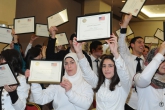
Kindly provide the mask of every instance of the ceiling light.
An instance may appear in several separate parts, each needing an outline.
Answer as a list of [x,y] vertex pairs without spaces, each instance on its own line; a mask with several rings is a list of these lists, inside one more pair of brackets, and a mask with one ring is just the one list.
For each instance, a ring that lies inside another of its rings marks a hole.
[[125,0],[122,0],[122,2],[125,2]]

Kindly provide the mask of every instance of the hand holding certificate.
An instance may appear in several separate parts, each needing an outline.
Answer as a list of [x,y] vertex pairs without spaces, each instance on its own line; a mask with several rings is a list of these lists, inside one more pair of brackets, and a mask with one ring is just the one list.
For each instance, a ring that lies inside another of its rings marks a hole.
[[1,43],[5,43],[10,44],[13,38],[11,34],[12,30],[8,28],[4,28],[0,27],[0,41]]
[[30,71],[30,75],[28,81],[28,82],[33,83],[31,82],[44,83],[60,83],[61,79],[62,62],[63,61],[38,61],[32,60],[31,62]]
[[57,38],[56,42],[56,46],[62,45],[69,44],[68,41],[67,37],[65,33],[58,33],[60,34],[56,34],[56,38]]
[[146,1],[147,0],[127,0],[127,1],[123,7],[121,11],[121,12],[126,13],[130,13],[134,16],[138,16],[139,13],[141,9]]
[[14,20],[14,24],[15,34],[17,34],[30,33],[34,32],[34,27],[35,17],[29,17],[25,18],[15,18]]
[[105,39],[110,38],[110,35],[112,31],[112,22],[111,24],[112,20],[112,16],[110,12],[105,13],[92,15],[88,15],[77,17],[77,41],[87,41],[97,39]]
[[45,37],[49,37],[49,33],[48,30],[47,25],[41,24],[36,24],[36,35],[39,36]]
[[8,64],[5,63],[5,64],[0,65],[0,87],[3,87],[5,85],[18,85],[19,83],[14,74],[11,70]]
[[68,22],[68,20],[67,9],[66,9],[62,11],[49,17],[48,18],[48,28],[50,28],[52,26],[58,26],[67,22]]

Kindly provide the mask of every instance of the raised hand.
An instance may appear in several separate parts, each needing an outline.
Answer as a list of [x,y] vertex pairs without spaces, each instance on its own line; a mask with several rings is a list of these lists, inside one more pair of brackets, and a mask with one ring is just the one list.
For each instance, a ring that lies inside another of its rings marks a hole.
[[127,27],[129,23],[132,18],[132,14],[130,12],[129,16],[128,14],[124,15],[123,20],[121,26],[123,28],[127,28]]
[[30,75],[30,70],[28,68],[25,72],[25,76],[27,79]]
[[65,90],[66,92],[70,90],[72,87],[72,83],[68,80],[64,78],[63,79],[61,84],[60,82],[61,87],[65,88]]
[[82,43],[78,43],[77,40],[77,38],[75,36],[73,39],[73,46],[77,54],[78,53],[82,53]]
[[119,54],[117,48],[118,50],[117,37],[113,34],[112,34],[110,39],[106,40],[105,40],[108,44],[110,48],[111,52],[114,56],[116,58],[118,58]]
[[17,88],[17,86],[11,86],[5,85],[4,88],[7,92],[12,92],[16,90]]
[[30,42],[31,44],[38,38],[40,38],[34,34],[31,36]]
[[58,31],[57,27],[53,26],[51,26],[49,30],[50,34],[51,34],[51,38],[54,38],[52,39],[57,38],[55,36],[57,31]]
[[165,55],[165,42],[163,42],[160,47],[159,49],[159,53],[162,53],[160,54]]

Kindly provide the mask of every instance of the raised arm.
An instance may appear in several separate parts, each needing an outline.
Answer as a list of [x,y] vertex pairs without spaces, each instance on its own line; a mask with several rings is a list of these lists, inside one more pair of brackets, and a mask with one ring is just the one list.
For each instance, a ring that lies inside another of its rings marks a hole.
[[141,74],[139,73],[135,75],[134,79],[136,86],[141,87],[143,88],[148,86],[149,85],[150,85],[152,79],[160,65],[164,60],[165,58],[164,59],[165,49],[165,43],[164,41],[161,45],[161,46],[158,53],[156,55],[153,59],[146,67]]

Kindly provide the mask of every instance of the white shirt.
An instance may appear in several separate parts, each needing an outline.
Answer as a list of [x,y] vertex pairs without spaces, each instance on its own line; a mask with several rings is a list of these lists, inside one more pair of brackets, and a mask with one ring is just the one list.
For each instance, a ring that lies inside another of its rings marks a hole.
[[67,92],[66,92],[64,88],[63,88],[59,85],[51,85],[47,88],[43,90],[39,84],[32,83],[31,90],[34,100],[35,103],[42,105],[46,104],[52,101],[53,99],[53,106],[54,110],[88,110],[93,100],[93,92],[90,85],[86,82],[85,81],[79,85],[76,89],[76,91],[72,90],[72,89]]
[[[164,56],[162,54],[158,53],[157,54],[153,59],[147,66],[140,75],[140,73],[139,73],[135,75],[134,79],[136,86],[137,84],[138,99],[139,97],[138,102],[138,110],[165,110],[165,89],[157,89],[153,88],[150,84],[151,83],[151,79],[152,79],[157,69],[161,63],[164,59]],[[164,104],[164,106],[162,107],[159,106],[159,103],[162,101]]]
[[7,91],[4,89],[3,90],[1,98],[2,104],[2,110],[25,110],[26,104],[26,100],[28,96],[30,86],[28,86],[30,85],[26,83],[26,79],[25,76],[21,75],[20,75],[17,77],[20,84],[17,88],[18,100],[13,104],[12,105],[11,99]]
[[[106,79],[105,80],[104,84],[102,84],[100,88],[96,94],[96,109],[99,110],[124,110],[124,107],[126,99],[130,90],[131,84],[130,76],[124,62],[120,56],[118,57],[120,58],[114,59],[117,70],[118,75],[120,79],[120,82],[116,86],[114,91],[109,90],[110,80]],[[81,68],[83,72],[83,76],[86,81],[94,88],[95,88],[98,82],[98,78],[97,76],[90,67],[88,62],[86,58],[84,57],[83,59],[79,60],[79,63]]]
[[[95,61],[96,59],[93,55],[90,55],[92,62],[92,67],[95,74],[98,75],[98,73],[97,62]],[[100,65],[101,59],[97,59],[100,60],[98,62],[98,67]]]
[[[137,56],[136,56],[132,54],[131,54],[125,41],[126,34],[120,34],[120,36],[118,40],[119,54],[120,52],[121,56],[125,62],[129,71],[129,72],[131,76],[131,80],[133,80],[133,78],[136,73],[136,69],[138,61],[136,60],[135,60]],[[127,102],[126,103],[131,107],[134,109],[137,109],[137,103],[138,99],[137,92],[136,93],[135,88],[131,88],[129,95],[127,99]],[[142,54],[140,58],[143,60],[140,60],[142,71],[145,68],[144,63],[144,56],[143,58]],[[134,86],[134,82],[132,82],[133,87]]]

